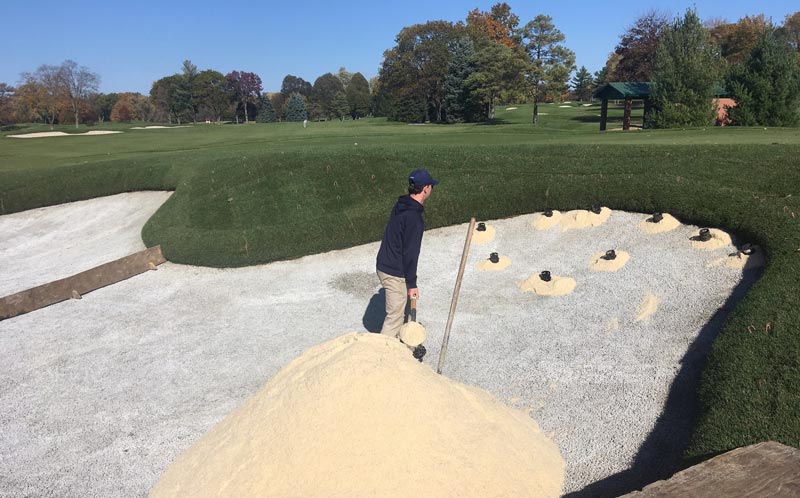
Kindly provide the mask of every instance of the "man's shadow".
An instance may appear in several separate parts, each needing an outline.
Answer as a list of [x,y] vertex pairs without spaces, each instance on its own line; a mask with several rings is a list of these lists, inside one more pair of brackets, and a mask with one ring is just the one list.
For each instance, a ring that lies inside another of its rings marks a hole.
[[381,288],[378,292],[371,297],[366,309],[362,318],[362,324],[367,331],[374,333],[380,333],[386,316],[385,307],[385,289]]

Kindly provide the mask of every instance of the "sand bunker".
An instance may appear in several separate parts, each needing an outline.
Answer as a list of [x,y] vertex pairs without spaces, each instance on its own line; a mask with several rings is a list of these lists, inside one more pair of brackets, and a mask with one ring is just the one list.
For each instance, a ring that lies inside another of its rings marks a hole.
[[701,250],[716,250],[731,245],[732,240],[729,234],[719,229],[711,228],[710,230],[711,238],[707,241],[695,240],[696,236],[692,237],[691,243],[693,248]]
[[383,335],[351,333],[311,348],[287,366],[174,461],[151,491],[150,498],[182,497],[366,497],[559,497],[563,485],[564,463],[555,444],[543,435],[535,421],[523,412],[505,406],[483,390],[452,381],[417,362],[402,343]]
[[599,226],[606,222],[610,216],[611,210],[606,207],[602,207],[599,214],[597,214],[589,210],[575,210],[569,211],[563,214],[560,221],[561,231],[564,232],[573,229],[580,229]]
[[154,125],[150,126],[139,127],[141,126],[134,127],[130,128],[133,129],[140,130],[149,129],[163,129],[184,128],[188,128],[189,126],[182,125],[176,126],[175,126]]
[[569,108],[572,106],[566,105],[560,105],[559,108]]
[[613,259],[606,259],[606,252],[602,252],[597,254],[592,257],[592,261],[590,267],[593,270],[598,271],[613,272],[617,271],[625,265],[630,258],[629,252],[618,250],[614,252],[617,256]]
[[508,107],[504,110],[509,111],[515,110],[518,108],[516,107]]
[[493,263],[491,260],[487,259],[481,261],[477,263],[475,267],[479,271],[499,271],[504,269],[508,267],[511,263],[510,257],[504,256],[499,256],[499,259],[497,263]]
[[648,291],[642,301],[636,315],[635,320],[640,321],[644,320],[651,316],[657,309],[660,302],[659,298],[650,292]]
[[425,328],[417,322],[413,322],[409,321],[402,326],[399,335],[401,341],[405,344],[412,347],[418,346],[426,340],[427,336]]
[[83,133],[67,133],[58,131],[48,132],[42,132],[14,135],[8,135],[9,138],[42,138],[46,137],[69,136],[79,136],[102,135],[123,133],[121,131],[99,130],[94,130]]
[[654,217],[649,216],[638,224],[639,229],[646,233],[651,234],[664,233],[676,229],[681,223],[671,215],[667,213],[663,213],[663,217],[662,220],[656,223],[651,221]]
[[711,261],[705,265],[706,268],[710,268],[720,266],[724,266],[732,269],[741,270],[745,269],[746,270],[760,268],[766,264],[764,252],[757,248],[753,253],[748,255],[738,251],[727,256]]
[[483,231],[479,231],[477,227],[474,229],[473,234],[471,241],[473,243],[479,244],[483,244],[492,241],[495,237],[496,229],[492,226],[487,224],[485,225],[486,229]]
[[576,281],[570,277],[552,276],[550,281],[546,282],[541,279],[538,272],[519,284],[519,288],[524,292],[530,292],[544,296],[562,296],[570,293],[576,288]]
[[538,213],[534,214],[530,224],[535,229],[540,231],[544,231],[548,230],[559,223],[562,217],[562,213],[557,210],[553,210],[550,217],[546,216],[542,213]]

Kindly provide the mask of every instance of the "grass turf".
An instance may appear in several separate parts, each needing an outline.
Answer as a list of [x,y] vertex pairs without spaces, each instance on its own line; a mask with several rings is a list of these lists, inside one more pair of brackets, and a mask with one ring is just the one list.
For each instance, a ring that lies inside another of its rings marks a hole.
[[[618,210],[671,212],[684,222],[728,228],[765,248],[770,258],[763,277],[730,314],[709,356],[699,394],[701,410],[687,456],[694,458],[769,438],[800,448],[800,201],[800,133],[795,129],[727,128],[599,133],[599,107],[543,105],[540,124],[530,127],[530,105],[511,110],[500,109],[493,125],[411,126],[371,118],[354,122],[310,123],[308,130],[296,123],[268,125],[206,125],[168,130],[132,130],[127,125],[105,125],[125,134],[90,137],[66,137],[20,140],[0,137],[0,213],[140,189],[175,189],[176,193],[145,226],[142,236],[148,245],[160,243],[168,260],[220,267],[250,265],[341,248],[379,239],[395,196],[402,194],[405,175],[413,168],[427,166],[441,182],[426,207],[429,228],[467,221],[471,215],[485,220],[551,208],[570,209],[599,202]],[[0,131],[1,135],[48,130],[40,125]],[[619,120],[622,111],[612,108],[612,118]],[[63,126],[59,131],[76,132],[73,126]]]

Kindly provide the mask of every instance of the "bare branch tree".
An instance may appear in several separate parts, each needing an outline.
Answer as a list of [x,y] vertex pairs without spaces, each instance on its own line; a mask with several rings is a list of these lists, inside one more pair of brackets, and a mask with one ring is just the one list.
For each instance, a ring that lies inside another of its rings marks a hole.
[[90,94],[97,92],[99,84],[100,78],[97,74],[92,72],[86,66],[79,66],[75,61],[69,60],[65,60],[61,65],[58,72],[70,103],[74,116],[76,129],[79,124],[79,118],[81,103],[87,100]]

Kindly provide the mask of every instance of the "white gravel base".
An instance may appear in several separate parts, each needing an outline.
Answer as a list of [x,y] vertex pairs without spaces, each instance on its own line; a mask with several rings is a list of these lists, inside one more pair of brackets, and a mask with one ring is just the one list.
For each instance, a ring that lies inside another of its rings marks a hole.
[[[171,264],[73,300],[0,322],[0,496],[144,497],[171,460],[306,348],[349,331],[379,327],[382,304],[374,264],[378,243],[250,268],[220,270]],[[498,231],[495,241],[471,249],[443,373],[454,379],[484,388],[511,405],[528,410],[559,446],[567,463],[566,490],[572,496],[611,496],[632,483],[644,483],[670,469],[690,427],[696,366],[719,323],[719,311],[733,290],[742,293],[743,272],[723,267],[704,269],[704,264],[734,248],[708,252],[692,250],[688,239],[698,227],[682,227],[666,234],[646,235],[635,227],[646,216],[615,211],[604,226],[582,230],[537,232],[529,226],[530,215],[490,222]],[[466,229],[462,225],[426,232],[420,264],[418,318],[428,331],[426,364],[435,369]],[[570,296],[546,298],[520,292],[516,283],[544,269],[575,278],[578,286]],[[589,270],[592,255],[611,248],[623,249],[632,255],[626,266],[614,274]],[[473,266],[494,251],[511,258],[512,266],[501,272],[478,272]],[[647,290],[660,297],[660,307],[647,321],[633,321]],[[102,209],[105,198],[86,204],[90,212]],[[48,232],[25,226],[32,238]]]
[[162,191],[122,193],[104,198],[70,203],[55,207],[47,207],[1,216],[0,217],[0,296],[4,296],[72,275],[110,261],[123,257],[146,248],[141,239],[141,229],[144,224],[172,193]]

